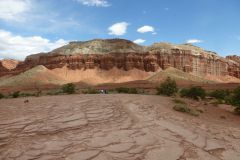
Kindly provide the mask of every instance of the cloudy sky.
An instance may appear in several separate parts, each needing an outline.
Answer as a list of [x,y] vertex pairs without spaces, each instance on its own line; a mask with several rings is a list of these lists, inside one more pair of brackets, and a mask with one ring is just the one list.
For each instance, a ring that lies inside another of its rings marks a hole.
[[131,40],[142,45],[149,45],[155,42],[165,41],[179,44],[184,43],[189,43],[217,52],[221,55],[234,54],[240,55],[240,0],[0,0],[0,59],[7,58],[13,58],[23,60],[27,55],[40,52],[46,52],[75,40],[83,41],[98,38],[122,38]]

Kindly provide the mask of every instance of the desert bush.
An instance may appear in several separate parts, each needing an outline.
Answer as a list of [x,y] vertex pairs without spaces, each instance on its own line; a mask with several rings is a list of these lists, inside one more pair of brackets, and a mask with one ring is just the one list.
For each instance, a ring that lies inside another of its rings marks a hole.
[[187,107],[187,105],[181,104],[177,104],[172,108],[175,110],[180,112],[187,113],[193,116],[199,116],[199,113],[198,112]]
[[51,95],[49,96],[55,95],[59,95],[63,94],[63,91],[61,90],[53,90],[55,91],[50,91],[45,94],[47,95]]
[[5,97],[1,92],[0,95],[0,99],[4,98]]
[[87,90],[83,91],[83,94],[99,94],[99,91],[94,88],[88,88]]
[[27,93],[20,93],[21,94],[18,96],[23,97],[35,96],[35,94]]
[[230,95],[230,92],[228,90],[224,90],[220,89],[219,90],[215,90],[209,93],[209,96],[213,97],[219,100],[225,100],[226,97]]
[[130,88],[122,87],[118,87],[120,88],[116,88],[116,91],[119,93],[124,93],[133,94],[137,94],[138,92],[136,88]]
[[130,88],[128,93],[131,94],[138,94],[138,92],[136,88]]
[[12,93],[12,98],[18,98],[20,95],[20,91],[17,91]]
[[116,91],[119,93],[128,93],[129,92],[129,88],[121,87],[117,88],[116,87]]
[[72,94],[76,92],[76,89],[74,84],[73,83],[70,83],[63,85],[62,88],[61,87],[63,93]]
[[52,92],[47,92],[46,95],[54,95],[54,93]]
[[160,95],[172,96],[173,95],[178,91],[177,85],[175,81],[176,80],[173,80],[169,77],[160,85],[161,86],[157,88],[157,94]]
[[181,97],[188,97],[189,93],[189,89],[185,88],[184,88],[179,91],[181,92],[179,92]]
[[230,95],[226,96],[224,100],[225,100],[225,104],[232,105],[232,97],[233,96]]
[[240,114],[240,87],[236,88],[233,92],[232,99],[231,100],[231,104],[235,106],[236,106],[235,111],[236,113]]
[[201,87],[197,86],[198,87],[192,87],[188,89],[182,89],[180,92],[180,96],[182,97],[186,97],[191,98],[197,100],[200,98],[203,99],[205,98],[206,94],[205,90]]
[[173,99],[173,103],[174,102],[177,104],[185,104],[186,106],[186,102],[182,100],[178,99]]

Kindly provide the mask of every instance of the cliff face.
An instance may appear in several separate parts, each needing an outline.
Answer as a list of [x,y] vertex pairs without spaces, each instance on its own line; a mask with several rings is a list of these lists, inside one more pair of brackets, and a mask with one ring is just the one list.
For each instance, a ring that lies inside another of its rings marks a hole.
[[224,76],[228,75],[240,78],[240,57],[236,56],[230,56],[226,58],[223,58],[212,52],[206,51],[202,49],[188,44],[182,45],[175,45],[167,43],[157,43],[151,46],[147,47],[140,46],[131,42],[132,41],[113,39],[115,40],[96,40],[84,42],[74,42],[46,54],[43,53],[27,57],[25,61],[19,64],[15,69],[8,72],[1,71],[1,64],[0,67],[0,76],[8,74],[18,74],[31,68],[38,65],[42,65],[50,69],[61,68],[65,66],[72,70],[81,69],[88,69],[99,68],[105,70],[109,70],[115,67],[127,71],[135,68],[149,72],[155,72],[160,69],[165,69],[169,67],[173,67],[183,71],[189,73],[199,76],[211,75],[216,76]]
[[240,66],[239,68],[240,64],[240,56],[232,55],[233,56],[229,56],[225,57],[229,60],[228,62],[229,66],[228,67],[228,74],[235,77],[240,78]]

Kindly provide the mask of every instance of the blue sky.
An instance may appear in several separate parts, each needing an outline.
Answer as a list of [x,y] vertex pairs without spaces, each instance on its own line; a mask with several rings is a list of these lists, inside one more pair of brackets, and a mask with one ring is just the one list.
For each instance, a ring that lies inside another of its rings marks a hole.
[[70,41],[76,40],[83,41],[98,38],[122,38],[131,40],[142,45],[150,45],[155,42],[170,42],[180,44],[188,42],[193,44],[218,53],[222,56],[230,54],[240,55],[240,0],[0,0],[0,58],[9,58],[24,59],[27,55],[40,52],[46,52],[63,45]]

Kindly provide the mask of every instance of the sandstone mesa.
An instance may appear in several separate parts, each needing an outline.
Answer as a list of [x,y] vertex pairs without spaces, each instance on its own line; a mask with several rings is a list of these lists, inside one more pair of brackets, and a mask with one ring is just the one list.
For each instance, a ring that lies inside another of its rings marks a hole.
[[16,66],[10,69],[4,66],[4,63],[0,61],[0,77],[7,75],[16,75],[39,65],[42,65],[51,70],[53,69],[66,67],[71,70],[84,69],[82,70],[94,69],[109,70],[115,68],[126,71],[136,69],[148,72],[156,72],[161,69],[165,70],[170,67],[173,67],[182,71],[201,77],[208,75],[211,76],[230,76],[240,78],[240,56],[235,55],[224,58],[213,52],[204,50],[198,47],[188,44],[177,45],[168,43],[156,43],[150,46],[140,46],[128,40],[120,39],[96,39],[91,41],[79,42],[70,42],[69,44],[54,50],[48,53],[41,53],[28,56],[23,62],[19,62]]

